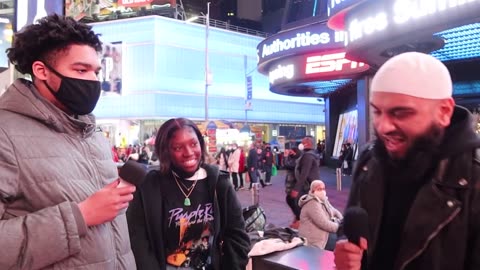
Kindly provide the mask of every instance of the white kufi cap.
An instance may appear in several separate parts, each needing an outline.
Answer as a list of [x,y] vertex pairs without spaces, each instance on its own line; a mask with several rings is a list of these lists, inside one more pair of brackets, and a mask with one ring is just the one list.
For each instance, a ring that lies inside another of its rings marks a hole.
[[452,97],[452,81],[448,70],[444,64],[433,56],[427,54],[415,52],[408,52],[393,57],[383,64],[373,78],[371,86],[371,92],[382,92],[402,94],[425,99],[446,99]]

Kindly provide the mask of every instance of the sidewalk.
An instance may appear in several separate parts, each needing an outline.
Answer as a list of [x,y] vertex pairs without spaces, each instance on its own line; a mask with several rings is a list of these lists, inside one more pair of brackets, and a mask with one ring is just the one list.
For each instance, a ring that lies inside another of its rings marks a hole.
[[[264,188],[260,188],[260,206],[265,210],[267,218],[267,223],[271,223],[277,226],[284,227],[288,227],[293,219],[293,215],[285,200],[286,194],[284,188],[284,183],[286,172],[285,170],[279,170],[277,176],[272,177],[272,185]],[[335,170],[325,167],[321,167],[320,172],[320,180],[324,181],[326,185],[327,196],[332,205],[340,211],[343,212],[347,201],[351,183],[351,176],[342,176],[342,191],[336,191],[336,181]],[[252,195],[251,191],[245,190],[239,190],[237,194],[243,208],[252,205]],[[248,188],[248,182],[244,185]]]

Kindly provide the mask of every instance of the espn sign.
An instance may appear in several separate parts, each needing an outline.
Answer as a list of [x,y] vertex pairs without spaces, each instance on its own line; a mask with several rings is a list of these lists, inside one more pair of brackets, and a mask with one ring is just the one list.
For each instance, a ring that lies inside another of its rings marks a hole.
[[309,56],[306,58],[305,71],[305,75],[316,74],[318,75],[323,74],[330,76],[338,75],[339,76],[351,74],[358,73],[368,70],[369,66],[361,62],[357,62],[349,60],[345,58],[345,52],[339,52],[341,53],[336,53],[320,55]]
[[281,85],[315,81],[321,81],[341,79],[351,78],[356,75],[368,70],[370,68],[367,64],[360,62],[352,61],[345,58],[346,54],[345,52],[336,50],[329,53],[298,55],[293,56],[273,62],[268,69],[268,73],[270,85]]

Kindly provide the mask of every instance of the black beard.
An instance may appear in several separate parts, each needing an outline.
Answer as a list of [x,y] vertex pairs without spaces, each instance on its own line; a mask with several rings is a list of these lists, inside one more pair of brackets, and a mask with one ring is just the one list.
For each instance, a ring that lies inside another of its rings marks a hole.
[[420,154],[426,154],[433,157],[438,156],[440,151],[439,147],[444,137],[444,129],[432,123],[425,133],[415,138],[411,146],[407,151],[405,157],[401,158],[394,158],[389,155],[384,143],[380,138],[377,131],[375,129],[375,134],[377,138],[376,146],[379,151],[381,155],[387,155],[388,159],[394,162],[399,162],[412,160]]

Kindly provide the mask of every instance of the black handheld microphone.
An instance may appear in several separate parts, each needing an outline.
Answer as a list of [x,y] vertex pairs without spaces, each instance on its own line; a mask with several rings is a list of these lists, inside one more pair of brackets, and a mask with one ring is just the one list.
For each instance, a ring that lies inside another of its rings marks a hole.
[[123,180],[135,186],[138,186],[143,182],[145,177],[147,173],[146,167],[140,163],[137,163],[139,162],[132,160],[128,160],[119,170],[119,177]]
[[343,223],[343,227],[344,233],[348,240],[350,242],[360,246],[360,237],[364,238],[368,241],[369,230],[368,221],[368,214],[364,209],[360,207],[355,206],[347,208],[344,216]]

